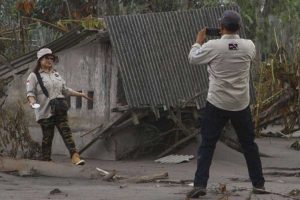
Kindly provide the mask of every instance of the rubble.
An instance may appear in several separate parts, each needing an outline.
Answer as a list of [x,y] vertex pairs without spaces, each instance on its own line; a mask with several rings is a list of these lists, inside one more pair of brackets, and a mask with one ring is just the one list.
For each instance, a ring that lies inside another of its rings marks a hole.
[[262,128],[274,123],[281,124],[284,128],[280,131],[276,131],[281,135],[288,135],[300,129],[300,123],[299,119],[300,113],[300,45],[298,45],[298,49],[295,55],[288,55],[283,47],[279,47],[274,55],[270,56],[270,58],[260,66],[259,79],[256,85],[257,98],[253,110],[256,131],[259,136]]

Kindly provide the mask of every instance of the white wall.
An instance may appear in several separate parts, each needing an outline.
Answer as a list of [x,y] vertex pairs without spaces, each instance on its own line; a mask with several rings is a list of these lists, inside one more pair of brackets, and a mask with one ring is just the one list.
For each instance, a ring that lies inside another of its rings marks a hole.
[[74,127],[79,128],[92,128],[100,123],[109,121],[111,117],[111,109],[116,106],[117,80],[117,74],[118,72],[116,64],[116,60],[112,53],[110,45],[102,44],[98,42],[92,43],[76,47],[57,53],[59,57],[59,62],[56,67],[56,68],[66,81],[68,87],[78,91],[82,91],[87,94],[89,90],[94,92],[93,110],[87,110],[87,100],[83,99],[82,102],[82,108],[76,108],[76,97],[71,97],[71,108],[69,111],[70,120]]

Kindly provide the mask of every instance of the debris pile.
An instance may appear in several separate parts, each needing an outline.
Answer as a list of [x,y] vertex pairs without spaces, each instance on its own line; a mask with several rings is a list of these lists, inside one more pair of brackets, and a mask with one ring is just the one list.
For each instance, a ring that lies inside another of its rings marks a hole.
[[258,135],[262,129],[273,123],[282,125],[285,127],[280,131],[284,136],[300,129],[300,123],[299,119],[300,109],[300,97],[299,93],[300,87],[300,42],[297,51],[293,56],[287,54],[284,48],[278,48],[277,52],[266,62],[261,65],[258,83],[256,84],[257,100],[252,113],[255,115],[255,127]]
[[6,156],[14,158],[22,158],[39,159],[41,152],[41,148],[39,143],[34,141],[30,136],[26,120],[25,119],[24,111],[21,103],[18,103],[14,109],[9,109],[0,108],[0,155],[2,156]]

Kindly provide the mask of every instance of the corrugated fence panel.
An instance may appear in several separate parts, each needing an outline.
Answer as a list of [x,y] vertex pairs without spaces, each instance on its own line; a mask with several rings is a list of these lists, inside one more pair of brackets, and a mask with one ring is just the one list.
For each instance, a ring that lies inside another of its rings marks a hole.
[[[129,106],[133,108],[141,108],[149,106],[160,106],[164,105],[168,107],[179,105],[180,100],[185,100],[194,96],[198,92],[208,90],[208,76],[206,66],[189,65],[188,60],[188,54],[192,45],[195,41],[197,32],[204,27],[219,27],[219,20],[225,10],[230,9],[239,11],[238,7],[218,7],[216,8],[207,8],[194,10],[134,15],[116,16],[109,16],[105,18],[109,33],[111,42],[118,58],[126,96]],[[204,107],[206,100],[206,92],[196,100],[199,106]],[[244,31],[242,28],[241,36],[245,37]],[[251,95],[254,99],[253,89],[251,89]]]

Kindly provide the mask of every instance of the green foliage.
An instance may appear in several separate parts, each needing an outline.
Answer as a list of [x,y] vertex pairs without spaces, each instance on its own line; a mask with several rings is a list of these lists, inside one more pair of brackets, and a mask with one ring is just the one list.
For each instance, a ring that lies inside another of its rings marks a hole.
[[66,10],[65,9],[65,5],[64,1],[60,0],[45,0],[41,1],[38,1],[34,10],[32,17],[36,18],[49,22],[53,22],[58,21],[58,20],[63,18],[63,19],[68,17],[68,14]]
[[150,2],[150,5],[149,5],[152,12],[157,12],[174,11],[180,9],[181,3],[180,5],[180,0],[176,0],[169,2],[171,1],[165,0],[153,0],[151,4]]
[[84,28],[87,29],[101,29],[105,28],[105,24],[103,18],[95,18],[91,16],[89,16],[80,20],[59,20],[57,23],[58,26],[63,29],[68,30],[68,28],[67,26],[71,24],[78,24]]
[[[8,23],[7,19],[10,18],[17,21],[18,17],[18,13],[15,6],[16,1],[6,0],[2,0],[0,3],[0,19],[1,28],[6,25],[9,25],[6,23]],[[5,19],[7,20],[4,20]]]
[[255,39],[256,33],[255,31],[256,29],[257,24],[256,19],[256,10],[257,2],[253,1],[236,0],[236,2],[240,7],[241,13],[243,20],[245,31],[247,38],[254,39]]
[[280,47],[284,47],[288,51],[288,55],[294,54],[296,50],[296,44],[299,39],[300,29],[300,0],[267,0],[265,4],[261,13],[258,13],[258,19],[260,22],[257,27],[257,35],[256,40],[261,44],[263,53],[268,55],[269,53],[274,52]]
[[[51,42],[44,38],[42,43],[34,44],[32,40],[40,40],[38,36],[38,32],[33,30],[43,27],[47,27],[52,33],[56,24],[65,30],[69,30],[75,25],[79,24],[86,28],[103,28],[103,23],[95,18],[105,15],[136,14],[140,13],[159,12],[201,8],[206,7],[225,5],[239,5],[243,20],[246,36],[260,44],[261,51],[265,54],[273,51],[278,48],[275,39],[275,32],[279,45],[283,45],[291,52],[295,51],[295,44],[299,38],[300,26],[300,0],[171,0],[97,0],[45,0],[34,1],[34,9],[27,12],[15,7],[19,3],[28,1],[22,0],[2,0],[0,3],[0,37],[11,38],[13,40],[0,40],[0,53],[6,57],[11,58],[28,51],[37,45],[44,44],[43,42]],[[30,18],[36,18],[42,21],[36,23],[36,21],[25,21],[20,17],[25,15]],[[55,25],[51,27],[42,22],[43,21]],[[5,36],[3,30],[9,30]],[[60,35],[58,32],[51,35]],[[87,16],[94,16],[90,18]]]
[[88,17],[90,18],[86,18],[83,20],[81,20],[81,26],[85,28],[86,29],[100,29],[104,28],[104,21],[102,20],[97,19],[99,18],[94,18]]
[[174,1],[166,0],[147,0],[149,1],[141,0],[123,0],[119,1],[117,0],[113,0],[108,4],[112,4],[106,7],[112,9],[105,11],[106,15],[128,14],[148,13],[149,12],[157,12],[172,11],[180,9],[181,3],[180,5],[181,0],[172,0]]
[[96,15],[95,10],[89,8],[93,8],[95,6],[90,2],[94,2],[93,1],[81,0],[44,0],[42,1],[37,1],[32,16],[33,17],[49,22],[54,23],[58,21],[58,20],[71,19],[78,19],[86,17],[90,15]]
[[223,4],[222,1],[218,0],[210,0],[206,1],[198,0],[192,0],[191,3],[191,7],[189,8],[195,8],[195,9],[199,8],[208,7],[213,7],[218,6]]

